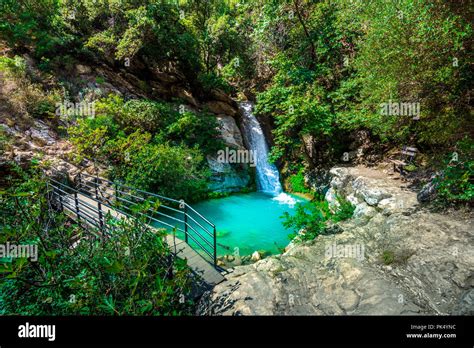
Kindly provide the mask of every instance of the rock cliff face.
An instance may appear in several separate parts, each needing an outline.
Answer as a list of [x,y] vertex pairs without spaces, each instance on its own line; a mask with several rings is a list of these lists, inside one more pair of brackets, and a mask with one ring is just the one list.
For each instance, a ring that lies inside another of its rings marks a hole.
[[458,211],[448,215],[431,212],[418,205],[415,192],[410,191],[396,175],[390,176],[381,171],[359,167],[333,168],[331,172],[332,179],[326,196],[332,205],[337,204],[334,198],[336,193],[352,201],[356,206],[355,217],[339,224],[342,233],[318,237],[313,241],[301,244],[291,244],[284,254],[267,258],[251,265],[236,267],[227,277],[226,281],[218,285],[204,296],[199,305],[198,313],[214,315],[305,315],[372,314],[376,315],[421,314],[474,314],[474,229],[472,216]]
[[[45,123],[38,120],[34,120],[26,131],[13,124],[9,126],[5,124],[0,124],[5,132],[12,137],[13,141],[12,147],[3,153],[0,159],[0,165],[3,160],[12,160],[19,164],[29,162],[34,158],[41,158],[42,161],[50,164],[49,169],[46,170],[46,174],[53,177],[65,179],[65,177],[72,178],[79,172],[79,168],[70,163],[68,157],[73,147],[66,141],[60,139],[54,131]],[[85,166],[93,164],[91,163],[85,163]]]
[[[214,156],[208,156],[207,160],[212,173],[210,189],[214,191],[226,192],[233,191],[238,191],[249,184],[250,178],[248,167],[246,164],[235,164],[219,162],[217,154]],[[241,133],[234,118],[228,115],[223,114],[216,117],[219,123],[220,136],[226,146],[236,150],[245,150]]]

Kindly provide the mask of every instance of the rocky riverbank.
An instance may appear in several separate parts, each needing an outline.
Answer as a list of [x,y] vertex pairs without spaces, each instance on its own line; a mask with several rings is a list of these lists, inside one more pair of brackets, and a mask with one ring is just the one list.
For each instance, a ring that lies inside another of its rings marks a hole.
[[379,315],[424,314],[474,314],[474,232],[472,214],[468,212],[435,213],[418,203],[415,191],[397,175],[385,170],[358,167],[332,168],[330,187],[326,195],[327,200],[332,204],[337,204],[334,198],[336,193],[343,196],[357,206],[352,219],[338,224],[340,233],[327,236],[320,236],[311,242],[291,244],[284,254],[265,258],[253,264],[236,267],[226,276],[226,280],[204,295],[199,304],[198,314],[215,315],[308,315],[369,314]]

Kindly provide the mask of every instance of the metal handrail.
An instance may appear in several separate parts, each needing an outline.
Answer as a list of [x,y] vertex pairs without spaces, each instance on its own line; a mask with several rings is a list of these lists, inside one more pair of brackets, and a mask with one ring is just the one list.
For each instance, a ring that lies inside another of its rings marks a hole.
[[113,182],[103,178],[95,176],[85,173],[79,173],[79,175],[93,178],[97,178],[102,181],[109,183],[113,185],[118,185],[131,190],[138,192],[144,193],[148,195],[154,196],[165,200],[172,201],[176,203],[182,203],[179,201],[174,199],[149,192],[128,186],[118,182]]
[[[113,182],[106,179],[102,178],[99,177],[99,180],[109,183],[113,185],[117,185],[134,191],[139,192],[159,198],[170,201],[180,204],[184,204],[207,223],[212,227],[215,227],[215,225],[188,204],[188,203],[167,197],[163,196],[153,193],[138,189],[130,187],[121,183],[117,182]],[[93,178],[98,178],[97,176],[93,176],[89,174],[85,173],[80,173],[79,175],[88,177]],[[120,191],[124,193],[126,192]]]
[[[136,196],[125,192],[123,191],[117,190],[117,192],[123,193],[135,198],[139,199],[142,201],[147,201],[142,197]],[[161,207],[180,213],[182,213],[182,211],[175,209],[171,207],[169,207],[163,204],[160,204],[160,209]],[[121,200],[126,201],[129,203],[136,204],[136,202],[132,202],[125,199],[121,197],[116,196],[116,198]]]
[[[88,196],[89,199],[91,199],[99,204],[100,204],[104,205],[110,209],[116,210],[118,212],[129,217],[131,215],[125,212],[124,212],[116,207],[113,207],[91,196]],[[71,189],[74,192],[80,193],[79,191],[55,180],[53,179],[49,179],[52,181],[65,187],[67,187]],[[87,204],[86,202],[82,202],[83,204]]]
[[215,228],[215,225],[208,220],[202,215],[193,208],[186,203],[185,203],[188,208],[190,209],[205,221],[212,227]]
[[[189,238],[193,243],[189,244],[198,254],[202,252],[211,258],[213,264],[217,268],[217,252],[216,229],[215,225],[182,200],[178,200],[127,186],[127,185],[84,173],[79,173],[75,187],[70,186],[51,178],[50,182],[56,192],[53,191],[59,200],[62,209],[66,209],[77,216],[77,220],[83,219],[87,222],[103,231],[109,228],[104,220],[103,206],[115,211],[127,217],[138,214],[158,223],[183,233],[187,243]],[[134,211],[133,207],[149,200],[151,198],[159,202],[163,200],[179,205],[179,209],[162,204],[158,205],[158,209],[165,209],[183,216],[172,216],[162,211],[155,211],[150,208],[143,211]],[[78,193],[97,203],[97,207],[78,198]],[[174,226],[171,221],[163,221],[163,218],[157,218],[156,214],[175,222]],[[83,180],[82,176],[93,179],[91,180]],[[204,226],[211,226],[212,232]],[[74,198],[67,196],[74,194]],[[183,229],[177,226],[182,224]],[[197,251],[193,244],[198,246]],[[93,217],[94,213],[99,216]]]

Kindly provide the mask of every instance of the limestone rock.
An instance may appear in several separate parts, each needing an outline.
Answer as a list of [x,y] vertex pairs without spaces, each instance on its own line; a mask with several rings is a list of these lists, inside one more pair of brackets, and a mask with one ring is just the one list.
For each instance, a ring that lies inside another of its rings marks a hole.
[[260,260],[261,260],[261,256],[259,252],[258,251],[254,251],[256,252],[252,253],[251,257],[251,261],[256,262]]
[[[217,152],[214,156],[208,155],[206,159],[211,170],[211,178],[210,189],[214,191],[227,192],[239,191],[250,183],[250,175],[246,164],[219,162]],[[233,149],[240,150],[244,150],[242,135],[235,121],[231,116],[225,115],[219,115],[217,118],[219,125],[220,138],[223,140],[225,145]]]
[[171,92],[170,88],[163,84],[159,82],[155,81],[149,81],[153,95],[159,98],[170,98],[171,96]]
[[339,203],[337,200],[336,194],[336,190],[335,189],[331,187],[326,193],[325,195],[325,199],[328,203],[331,209],[334,210],[338,208],[340,204]]
[[216,100],[223,102],[234,107],[237,107],[237,103],[228,95],[222,91],[218,89],[213,89],[211,92],[211,97]]
[[474,288],[471,287],[471,289],[467,290],[461,298],[458,305],[458,308],[455,314],[462,315],[468,315],[473,316],[474,314]]
[[157,69],[152,69],[152,73],[153,77],[160,81],[165,83],[167,84],[171,84],[175,83],[179,81],[179,79],[176,75],[169,73],[164,72]]
[[325,194],[328,191],[331,178],[329,171],[324,169],[314,169],[307,173],[306,172],[304,179],[307,186],[312,188],[315,191],[321,194]]
[[206,108],[211,112],[219,115],[220,114],[228,115],[233,117],[237,116],[237,109],[229,104],[222,101],[210,101],[204,104],[204,108]]
[[182,99],[187,103],[197,108],[198,104],[198,103],[194,97],[193,97],[191,92],[181,87],[175,86],[173,86],[171,90],[174,96],[178,98]]
[[250,175],[246,169],[237,164],[223,163],[218,161],[216,157],[212,157],[208,155],[206,159],[211,170],[211,175],[209,187],[212,191],[231,192],[239,191],[250,183]]
[[369,186],[361,176],[353,181],[352,186],[353,190],[355,191],[355,195],[362,199],[369,205],[374,206],[378,204],[382,199],[389,198],[391,195],[383,190],[376,187]]
[[222,114],[216,117],[219,125],[220,138],[224,141],[225,145],[231,147],[235,149],[245,149],[241,132],[236,123],[235,119],[227,115]]
[[78,63],[75,67],[76,70],[79,75],[88,74],[90,74],[92,71],[91,67],[85,65],[79,64]]
[[52,135],[49,128],[44,122],[37,120],[35,120],[34,124],[35,125],[30,128],[30,130],[25,132],[25,134],[29,136],[36,143],[41,146],[48,145],[53,145],[56,141],[56,140]]

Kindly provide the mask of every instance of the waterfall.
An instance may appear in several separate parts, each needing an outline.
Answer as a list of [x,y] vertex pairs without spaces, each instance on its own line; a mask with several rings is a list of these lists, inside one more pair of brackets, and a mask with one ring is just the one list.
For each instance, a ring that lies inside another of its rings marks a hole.
[[243,115],[243,119],[244,137],[246,138],[249,148],[254,154],[256,163],[257,181],[258,190],[269,194],[276,195],[282,192],[282,187],[279,180],[279,173],[275,165],[268,161],[268,152],[269,152],[262,129],[256,117],[253,115],[252,110],[253,105],[249,102],[242,102],[240,105]]
[[254,154],[256,165],[256,178],[258,190],[267,194],[274,196],[274,199],[282,203],[292,205],[296,203],[295,199],[284,192],[280,183],[278,170],[274,164],[269,162],[268,157],[269,150],[261,127],[257,119],[253,114],[252,109],[254,105],[250,102],[241,102],[239,105],[243,115],[243,135],[248,143],[249,149]]

